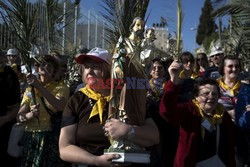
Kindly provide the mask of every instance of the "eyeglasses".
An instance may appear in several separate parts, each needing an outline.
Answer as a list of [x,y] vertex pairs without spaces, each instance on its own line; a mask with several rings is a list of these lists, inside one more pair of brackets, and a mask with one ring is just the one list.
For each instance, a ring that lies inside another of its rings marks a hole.
[[6,56],[12,57],[16,57],[18,55],[8,55]]
[[224,66],[229,68],[231,69],[232,68],[240,68],[240,66],[238,65],[227,65],[229,66]]
[[215,56],[218,57],[224,54],[216,54],[209,57],[214,58]]
[[213,97],[217,97],[218,95],[218,93],[214,92],[206,91],[208,92],[203,92],[198,95],[202,96],[207,97],[210,95]]
[[194,63],[194,60],[192,59],[182,59],[182,63],[185,64],[189,63],[187,62]]

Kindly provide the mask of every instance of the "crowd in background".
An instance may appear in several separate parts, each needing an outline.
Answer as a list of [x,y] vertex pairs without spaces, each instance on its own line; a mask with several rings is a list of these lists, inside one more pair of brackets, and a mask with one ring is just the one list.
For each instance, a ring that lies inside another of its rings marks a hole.
[[[50,55],[43,55],[33,61],[33,73],[27,73],[22,66],[17,49],[9,49],[7,53],[0,52],[0,99],[1,103],[0,110],[0,158],[2,163],[12,167],[23,166],[27,167],[54,166],[68,166],[84,164],[91,166],[111,166],[111,160],[119,158],[118,154],[103,155],[103,150],[110,146],[108,135],[115,139],[124,138],[145,148],[151,152],[151,164],[139,164],[143,166],[213,166],[215,161],[217,166],[250,166],[250,119],[249,114],[250,108],[249,101],[250,88],[249,83],[250,77],[248,67],[241,62],[240,56],[231,54],[225,55],[222,48],[214,46],[208,55],[203,48],[199,48],[194,55],[189,52],[182,52],[177,60],[160,55],[154,55],[153,58],[144,62],[145,73],[149,79],[146,96],[146,114],[142,119],[142,123],[127,124],[117,119],[108,119],[108,107],[110,90],[104,89],[91,89],[91,85],[96,84],[92,78],[107,80],[111,75],[111,54],[104,49],[97,55],[93,56],[93,52],[85,53],[79,53],[76,59],[82,81],[73,93],[64,83],[67,73],[67,64],[61,60],[61,55],[56,51],[51,52]],[[14,157],[8,154],[7,149],[12,126],[17,123],[25,127],[24,134],[19,144],[23,146],[23,153],[18,157]],[[60,123],[56,126],[50,121],[59,116]],[[134,27],[140,24],[135,22]]]

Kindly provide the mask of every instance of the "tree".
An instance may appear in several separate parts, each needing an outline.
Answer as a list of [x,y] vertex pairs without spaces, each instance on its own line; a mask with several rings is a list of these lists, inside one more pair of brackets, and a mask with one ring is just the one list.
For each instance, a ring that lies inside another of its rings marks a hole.
[[196,41],[199,45],[203,44],[204,40],[212,34],[215,33],[216,27],[216,25],[212,16],[211,15],[213,8],[210,0],[206,0],[202,9],[202,13],[200,17],[200,20],[199,25],[197,31]]
[[110,46],[110,50],[114,49],[115,45],[118,40],[120,36],[126,37],[129,36],[130,32],[129,26],[132,24],[134,18],[140,16],[138,17],[144,18],[148,7],[149,1],[150,0],[102,0],[102,8],[105,9],[101,13],[104,19],[108,24],[108,26],[106,30],[106,39]]
[[231,2],[219,8],[215,11],[212,14],[213,17],[217,17],[227,15],[231,16],[230,17],[230,26],[228,32],[227,30],[225,34],[226,40],[226,47],[228,52],[232,52],[237,54],[235,55],[237,55],[241,54],[242,56],[243,61],[245,62],[249,61],[250,57],[250,53],[249,55],[250,49],[250,0],[232,0]]

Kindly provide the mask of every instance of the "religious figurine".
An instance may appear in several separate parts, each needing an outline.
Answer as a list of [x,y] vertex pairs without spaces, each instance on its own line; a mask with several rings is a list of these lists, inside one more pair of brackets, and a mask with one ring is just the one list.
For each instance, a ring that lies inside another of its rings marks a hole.
[[[116,47],[112,62],[112,67],[111,76],[112,80],[111,85],[111,98],[109,108],[109,118],[116,118],[125,123],[132,125],[136,125],[140,126],[144,123],[146,111],[146,76],[141,64],[140,56],[141,48],[141,44],[143,36],[144,25],[144,21],[141,17],[136,17],[133,22],[130,26],[131,35],[127,38],[120,37]],[[149,154],[144,152],[144,148],[142,148],[130,142],[125,139],[117,141],[111,140],[111,146],[106,152],[127,152],[131,151],[143,153],[144,158],[145,156],[145,163],[149,163]],[[142,79],[143,82],[144,80],[144,84],[138,84],[137,82]],[[122,89],[117,89],[118,86]],[[136,160],[136,157],[133,159]]]
[[149,74],[151,62],[155,57],[154,53],[155,47],[154,43],[153,43],[156,39],[155,34],[155,30],[152,28],[147,28],[145,32],[145,37],[142,41],[142,42],[141,46],[142,50],[140,54],[141,64],[144,68],[146,74],[149,76]]

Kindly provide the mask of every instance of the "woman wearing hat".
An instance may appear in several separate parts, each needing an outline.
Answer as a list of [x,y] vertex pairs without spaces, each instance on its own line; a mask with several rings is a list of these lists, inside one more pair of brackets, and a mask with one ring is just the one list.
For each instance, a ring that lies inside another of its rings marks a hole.
[[[129,125],[120,121],[117,119],[110,119],[107,123],[108,115],[108,104],[110,100],[110,88],[107,88],[106,81],[109,80],[110,74],[110,66],[111,56],[108,51],[100,48],[95,48],[86,54],[80,54],[76,59],[77,63],[82,65],[82,80],[85,82],[86,86],[75,93],[69,100],[63,113],[62,125],[59,143],[60,151],[60,155],[63,160],[76,164],[92,166],[110,166],[113,158],[114,159],[120,158],[118,154],[103,154],[105,149],[109,148],[110,143],[108,135],[113,139],[117,140],[118,139],[125,138],[143,147],[151,146],[157,143],[159,134],[156,126],[153,121],[149,118],[145,120],[145,124],[141,126]],[[149,130],[151,133],[147,133]]]
[[39,68],[38,66],[39,79],[34,75],[30,73],[27,74],[27,83],[35,88],[35,92],[36,104],[34,103],[31,92],[31,87],[27,88],[23,96],[20,109],[18,113],[18,119],[25,127],[25,133],[23,138],[23,142],[24,150],[23,155],[22,166],[26,167],[35,166],[39,167],[46,166],[64,166],[64,163],[60,160],[58,146],[58,139],[53,132],[51,120],[51,112],[54,113],[59,112],[63,110],[67,100],[69,96],[69,88],[64,85],[54,81],[54,77],[57,71],[58,67],[58,63],[55,58],[49,55],[45,55],[38,58]]

